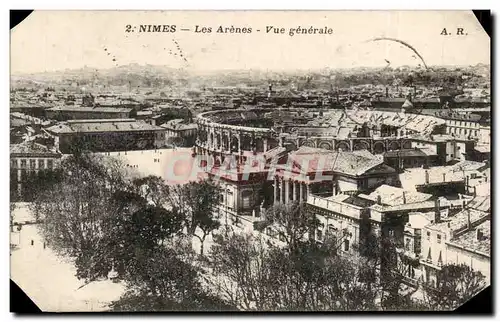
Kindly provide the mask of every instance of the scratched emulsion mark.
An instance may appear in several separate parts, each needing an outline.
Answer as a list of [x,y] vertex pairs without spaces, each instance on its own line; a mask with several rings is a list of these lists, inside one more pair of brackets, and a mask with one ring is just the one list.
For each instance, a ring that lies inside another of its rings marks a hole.
[[[400,129],[406,128],[409,123],[418,121],[423,111],[423,105],[415,105],[414,101],[416,94],[413,71],[409,71],[404,80],[395,77],[393,85],[397,87],[401,85],[405,85],[410,88],[414,89],[413,93],[407,93],[401,107],[401,112],[395,113],[393,112],[389,115],[383,115],[384,113],[378,113],[374,112],[371,102],[356,102],[350,107],[344,109],[345,118],[359,125],[365,126],[379,122],[383,119],[390,119],[391,126]],[[427,65],[423,56],[419,53],[417,49],[409,43],[400,39],[388,37],[376,37],[365,41],[362,43],[391,42],[399,44],[399,48],[406,48],[412,52],[411,58],[421,61],[417,65],[417,69],[425,68],[425,71],[434,72]],[[390,57],[383,57],[386,64],[383,70],[387,69],[391,67],[391,62]],[[338,53],[342,51],[341,47],[336,49]]]
[[[367,42],[388,41],[390,41],[399,43],[413,51],[416,54],[411,57],[416,59],[415,55],[421,60],[421,61],[426,70],[428,67],[424,59],[420,53],[411,45],[409,43],[402,40],[396,38],[384,37],[377,37],[379,38],[374,38],[370,40],[365,41]],[[390,66],[390,61],[386,59],[385,60]],[[419,66],[421,66],[420,63]]]

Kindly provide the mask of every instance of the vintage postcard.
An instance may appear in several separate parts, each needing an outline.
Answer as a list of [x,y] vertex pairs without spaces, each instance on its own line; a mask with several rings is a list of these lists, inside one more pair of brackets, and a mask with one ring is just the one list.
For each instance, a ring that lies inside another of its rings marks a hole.
[[472,11],[34,11],[10,31],[10,277],[43,312],[142,311],[449,311],[461,307],[490,285],[491,267],[491,106],[490,39]]

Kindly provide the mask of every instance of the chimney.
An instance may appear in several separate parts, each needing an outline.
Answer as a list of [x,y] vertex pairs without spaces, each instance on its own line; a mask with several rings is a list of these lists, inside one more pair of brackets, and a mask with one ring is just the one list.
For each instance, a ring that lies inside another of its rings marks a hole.
[[443,182],[447,181],[446,180],[446,173],[441,174],[443,175]]
[[483,237],[483,234],[482,229],[478,228],[476,230],[476,239],[477,241],[481,241]]
[[377,204],[380,205],[382,204],[381,200],[381,196],[379,195],[377,195]]
[[389,92],[388,94],[389,90],[388,92],[388,87],[385,88],[386,91],[384,92],[386,92],[385,97],[388,98],[389,96]]
[[471,226],[470,212],[471,211],[467,210],[467,230],[470,230]]
[[425,170],[425,183],[428,184],[429,184],[429,174],[428,170]]
[[476,197],[476,186],[474,186],[473,189],[473,196]]
[[434,223],[440,223],[441,221],[440,203],[440,201],[441,200],[437,199],[435,201],[435,210]]
[[466,200],[464,198],[462,201],[462,209],[465,209],[466,204]]
[[406,204],[407,200],[406,199],[406,194],[404,190],[402,196],[403,200],[403,204]]
[[408,95],[408,99],[411,103],[413,101],[412,98],[412,94],[411,91]]

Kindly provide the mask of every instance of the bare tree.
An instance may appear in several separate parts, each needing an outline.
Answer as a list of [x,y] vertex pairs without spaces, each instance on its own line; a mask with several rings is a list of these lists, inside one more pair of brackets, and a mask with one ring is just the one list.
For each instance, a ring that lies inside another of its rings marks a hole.
[[269,266],[267,262],[267,252],[263,240],[249,234],[240,234],[229,233],[225,234],[216,235],[215,240],[216,244],[212,248],[209,263],[211,270],[211,275],[208,280],[212,287],[221,298],[227,301],[237,308],[247,310],[262,310],[269,307],[268,299],[269,285]]
[[270,226],[276,233],[279,239],[285,241],[287,246],[292,249],[301,241],[308,237],[308,233],[316,229],[319,223],[319,222],[315,215],[307,213],[302,204],[296,203],[281,205],[275,205],[266,210],[263,221],[255,225],[256,229],[261,231]]

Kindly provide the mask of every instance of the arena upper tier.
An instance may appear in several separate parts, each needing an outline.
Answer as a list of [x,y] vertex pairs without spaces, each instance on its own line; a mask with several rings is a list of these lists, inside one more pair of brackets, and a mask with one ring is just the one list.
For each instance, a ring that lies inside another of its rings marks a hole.
[[197,116],[198,130],[198,137],[196,143],[196,152],[200,154],[208,154],[217,155],[223,158],[228,155],[240,156],[244,159],[251,155],[260,154],[279,146],[287,146],[292,150],[302,146],[316,147],[325,149],[350,151],[357,150],[367,150],[374,154],[378,154],[392,150],[411,148],[410,138],[414,135],[425,136],[435,133],[441,133],[444,129],[445,120],[432,116],[400,112],[374,111],[287,109],[242,109],[240,110],[221,110],[202,113]]

